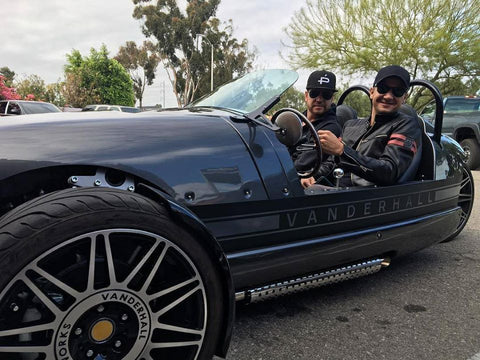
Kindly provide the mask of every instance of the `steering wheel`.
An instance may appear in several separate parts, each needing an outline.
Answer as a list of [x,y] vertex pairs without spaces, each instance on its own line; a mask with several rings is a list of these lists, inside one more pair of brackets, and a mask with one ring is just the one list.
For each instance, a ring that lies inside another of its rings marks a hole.
[[316,150],[316,160],[313,168],[305,172],[297,172],[300,178],[308,178],[317,173],[321,165],[323,153],[319,137],[312,123],[300,112],[294,109],[288,108],[282,108],[275,113],[272,118],[272,122],[280,128],[277,131],[277,138],[284,144],[290,147],[295,145],[300,140],[302,132],[302,123],[307,127],[313,139],[314,144],[302,144],[296,147],[298,151],[305,151]]

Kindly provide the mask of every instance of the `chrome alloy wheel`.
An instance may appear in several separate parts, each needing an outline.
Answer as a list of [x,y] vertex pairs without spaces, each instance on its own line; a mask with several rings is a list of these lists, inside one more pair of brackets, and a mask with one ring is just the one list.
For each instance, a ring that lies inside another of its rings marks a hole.
[[207,300],[203,281],[195,265],[186,253],[169,240],[149,232],[133,229],[108,229],[87,233],[64,242],[39,256],[25,267],[14,277],[0,294],[0,359],[17,360],[70,359],[74,360],[131,359],[154,360],[164,358],[196,359],[204,342],[207,320]]
[[471,172],[465,164],[462,170],[462,179],[460,185],[460,190],[458,200],[458,205],[461,210],[459,221],[456,230],[446,239],[441,242],[448,242],[454,240],[460,233],[466,225],[469,219],[470,215],[472,211],[474,199],[474,180]]
[[474,197],[474,181],[470,171],[464,166],[463,170],[463,174],[459,196],[458,204],[462,210],[461,217],[459,224],[457,228],[461,230],[466,224],[469,218],[472,209]]

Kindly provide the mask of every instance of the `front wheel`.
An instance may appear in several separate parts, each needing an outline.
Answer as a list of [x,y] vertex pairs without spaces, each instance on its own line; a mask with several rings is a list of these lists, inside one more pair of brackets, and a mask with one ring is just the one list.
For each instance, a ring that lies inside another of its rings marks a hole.
[[466,164],[470,170],[474,170],[480,166],[480,147],[476,139],[468,138],[461,141],[460,144],[466,154],[467,157]]
[[150,360],[165,359],[210,359],[213,355],[221,326],[223,307],[220,278],[210,257],[191,235],[174,224],[160,205],[139,195],[117,190],[84,188],[68,190],[43,196],[17,208],[0,219],[0,356],[1,360],[106,359]]

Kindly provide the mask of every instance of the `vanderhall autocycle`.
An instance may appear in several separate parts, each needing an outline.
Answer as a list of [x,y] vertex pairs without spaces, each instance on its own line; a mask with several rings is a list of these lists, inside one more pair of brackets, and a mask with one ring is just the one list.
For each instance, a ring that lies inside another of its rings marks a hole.
[[[474,188],[471,174],[464,164],[464,153],[456,142],[442,135],[442,96],[433,84],[418,79],[411,83],[431,91],[437,102],[435,129],[413,114],[425,130],[422,145],[401,183],[391,186],[344,188],[333,186],[304,191],[298,178],[309,173],[297,174],[287,148],[298,141],[303,123],[313,129],[299,111],[282,108],[270,118],[265,115],[297,79],[297,73],[287,70],[262,70],[239,78],[186,108],[136,114],[104,112],[43,114],[2,118],[0,129],[0,360],[169,359],[209,359],[215,354],[225,358],[232,332],[235,302],[253,302],[295,291],[373,273],[401,256],[456,237],[464,227],[472,210]],[[338,106],[339,122],[355,116],[355,112],[344,104]],[[351,88],[337,100],[340,105],[351,91],[366,89],[359,85]],[[321,160],[321,146],[305,147],[316,150]],[[405,105],[401,111],[414,111]]]

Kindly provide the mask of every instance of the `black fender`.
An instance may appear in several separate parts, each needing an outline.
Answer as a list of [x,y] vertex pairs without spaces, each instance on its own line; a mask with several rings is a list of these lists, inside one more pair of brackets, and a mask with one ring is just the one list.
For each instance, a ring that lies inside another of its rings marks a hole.
[[452,137],[459,142],[464,139],[467,138],[475,138],[477,142],[479,142],[480,144],[480,129],[479,124],[475,123],[464,123],[456,126],[452,134]]
[[184,229],[188,231],[202,242],[202,243],[209,251],[209,253],[213,255],[212,260],[218,264],[218,268],[223,282],[223,290],[226,311],[224,315],[223,330],[219,333],[224,334],[223,339],[220,339],[217,345],[216,354],[221,357],[225,357],[227,353],[232,335],[235,315],[235,295],[232,276],[226,255],[218,242],[202,221],[192,212],[188,209],[180,205],[168,194],[158,189],[146,184],[141,183],[137,185],[137,192],[164,205],[176,223],[182,225]]

